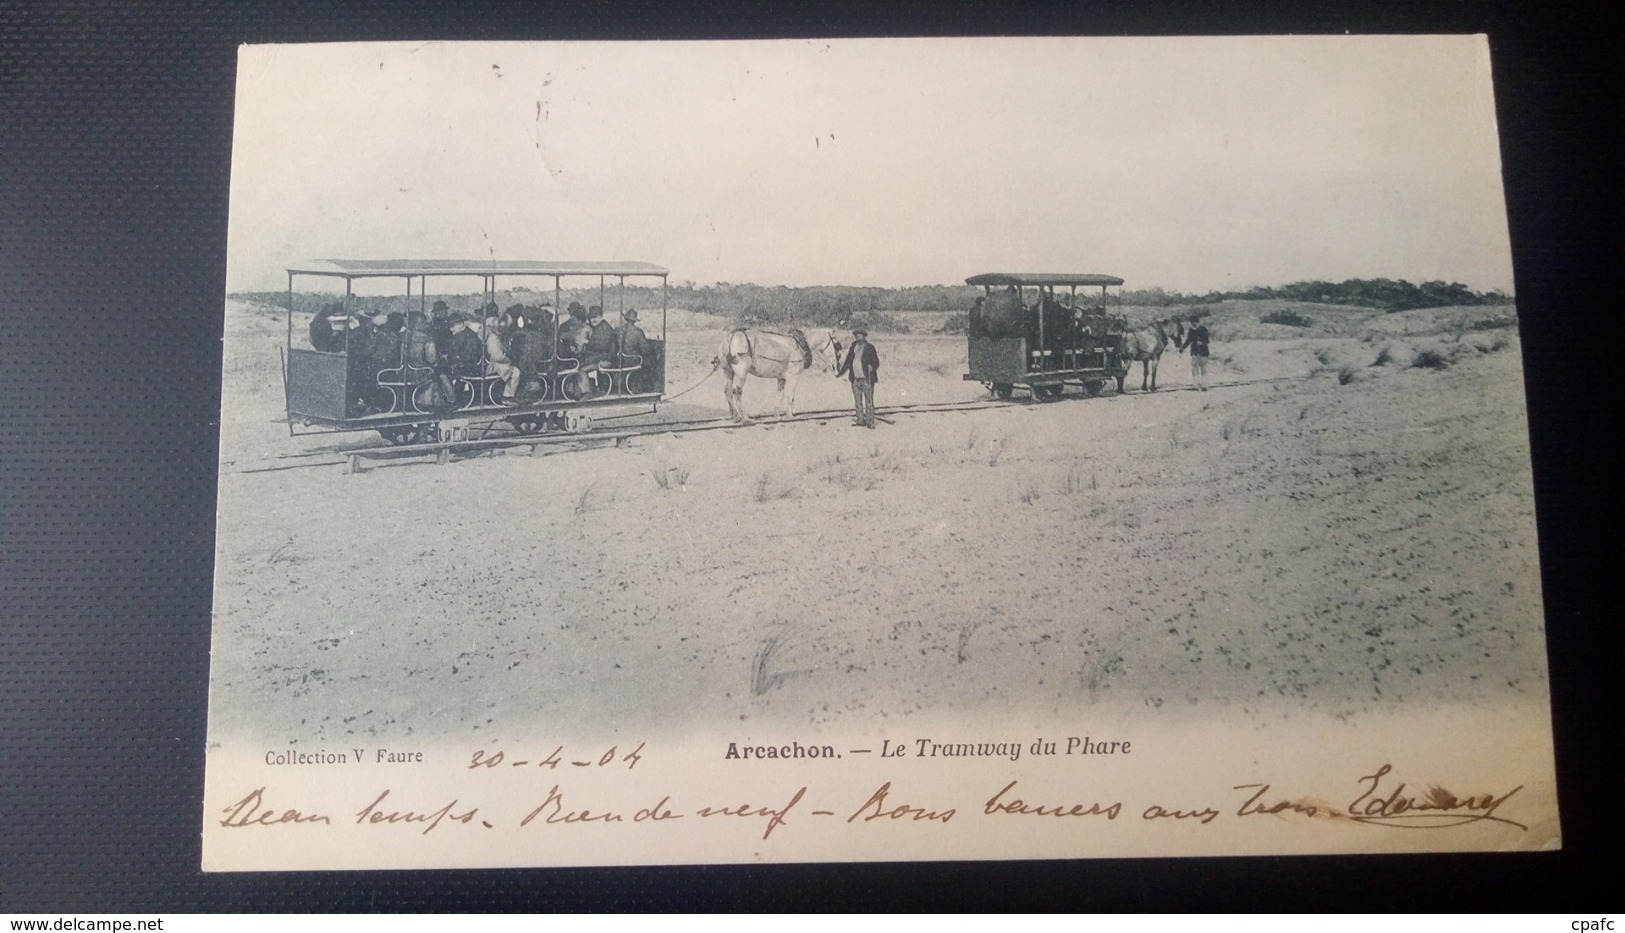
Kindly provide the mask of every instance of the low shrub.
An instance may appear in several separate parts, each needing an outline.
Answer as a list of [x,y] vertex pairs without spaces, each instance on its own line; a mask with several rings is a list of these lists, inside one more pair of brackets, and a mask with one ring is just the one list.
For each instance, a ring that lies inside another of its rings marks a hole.
[[1277,324],[1302,328],[1311,326],[1314,322],[1312,319],[1287,309],[1279,309],[1265,314],[1259,318],[1261,323],[1270,324]]
[[1446,368],[1451,364],[1439,350],[1432,348],[1426,348],[1415,351],[1411,361],[1411,368],[1442,369]]

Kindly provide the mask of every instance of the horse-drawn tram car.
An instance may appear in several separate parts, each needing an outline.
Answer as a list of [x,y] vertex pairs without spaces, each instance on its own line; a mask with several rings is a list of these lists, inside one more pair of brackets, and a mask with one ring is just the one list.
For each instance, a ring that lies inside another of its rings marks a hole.
[[[1129,363],[1121,353],[1127,322],[1123,317],[1106,313],[1107,289],[1124,284],[1121,278],[1097,274],[990,273],[972,276],[965,281],[985,289],[969,311],[967,332],[969,371],[962,379],[984,383],[998,398],[1009,398],[1017,387],[1027,389],[1036,400],[1059,399],[1067,384],[1080,385],[1087,395],[1099,394],[1110,381],[1121,391]],[[1087,291],[1080,295],[1079,288],[1100,290],[1092,302]],[[1056,289],[1067,289],[1058,298]]]
[[[665,348],[668,269],[648,263],[430,260],[324,260],[288,267],[288,324],[283,373],[289,434],[335,431],[376,431],[396,445],[440,440],[442,424],[507,423],[521,435],[573,430],[591,424],[586,412],[608,406],[657,405],[665,388]],[[660,281],[659,337],[646,334],[626,299],[627,279]],[[297,310],[295,280],[304,276],[343,280],[344,294],[314,312]],[[356,286],[364,280],[399,280],[405,294],[359,295]],[[448,279],[479,280],[482,299],[454,296],[446,289]],[[598,299],[595,305],[565,300],[567,287],[572,296]],[[523,284],[541,279],[542,289]],[[615,307],[608,303],[611,280]],[[295,329],[295,317],[308,326]]]

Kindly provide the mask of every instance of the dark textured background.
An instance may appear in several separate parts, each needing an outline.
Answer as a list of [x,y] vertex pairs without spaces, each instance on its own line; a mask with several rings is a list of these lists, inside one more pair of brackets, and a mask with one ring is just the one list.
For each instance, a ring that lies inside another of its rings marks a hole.
[[[1620,757],[1621,690],[1618,466],[1621,284],[1623,16],[1617,2],[1577,15],[1506,3],[1334,3],[1251,5],[1113,3],[1008,9],[916,2],[864,13],[804,2],[692,12],[659,4],[351,3],[344,10],[322,4],[45,4],[0,2],[0,432],[0,912],[369,910],[960,909],[1598,910],[1618,907],[1625,779]],[[322,874],[204,875],[197,871],[207,675],[220,343],[235,55],[239,43],[395,39],[602,39],[1000,34],[1490,33],[1530,399],[1566,850],[1551,854]]]

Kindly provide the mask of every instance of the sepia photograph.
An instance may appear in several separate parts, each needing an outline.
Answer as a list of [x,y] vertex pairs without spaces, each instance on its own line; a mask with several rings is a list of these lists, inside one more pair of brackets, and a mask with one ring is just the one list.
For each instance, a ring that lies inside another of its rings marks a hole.
[[231,167],[203,856],[208,871],[1521,850],[1560,846],[1524,371],[1487,40],[1482,35],[249,45],[240,49]]

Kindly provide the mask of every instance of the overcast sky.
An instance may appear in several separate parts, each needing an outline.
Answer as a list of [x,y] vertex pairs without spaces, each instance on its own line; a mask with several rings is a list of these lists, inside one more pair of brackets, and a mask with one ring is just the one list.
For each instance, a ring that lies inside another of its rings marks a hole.
[[661,43],[344,44],[246,47],[241,52],[233,157],[228,288],[285,289],[287,265],[320,258],[632,259],[662,264],[680,281],[879,285],[944,284],[986,271],[1101,272],[1125,277],[1129,286],[1200,292],[1303,280],[1382,276],[1512,290],[1488,51],[1483,37],[1281,37],[1196,39],[986,39]]

